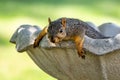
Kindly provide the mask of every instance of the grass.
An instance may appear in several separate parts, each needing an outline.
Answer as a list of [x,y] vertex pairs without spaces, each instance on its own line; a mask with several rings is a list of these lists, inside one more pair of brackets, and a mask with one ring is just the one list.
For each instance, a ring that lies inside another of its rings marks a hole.
[[119,10],[120,4],[119,6],[120,2],[119,0],[95,0],[59,0],[61,1],[55,0],[11,0],[1,0],[0,3],[0,80],[56,80],[42,71],[42,70],[38,68],[28,56],[26,53],[19,54],[15,49],[15,45],[10,44],[9,42],[10,38],[14,32],[21,24],[25,24],[38,25],[42,27],[46,26],[48,24],[47,19],[49,17],[53,18],[52,19],[52,20],[56,19],[60,17],[70,17],[77,18],[81,19],[85,21],[90,21],[96,24],[97,25],[99,25],[106,22],[112,22],[117,24],[120,25],[120,19],[119,21],[120,15],[120,8]]

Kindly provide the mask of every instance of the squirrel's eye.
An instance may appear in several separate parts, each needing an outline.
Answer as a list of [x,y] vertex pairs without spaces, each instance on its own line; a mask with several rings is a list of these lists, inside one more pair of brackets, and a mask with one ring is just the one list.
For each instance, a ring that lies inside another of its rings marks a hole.
[[61,28],[59,32],[62,33],[63,31]]

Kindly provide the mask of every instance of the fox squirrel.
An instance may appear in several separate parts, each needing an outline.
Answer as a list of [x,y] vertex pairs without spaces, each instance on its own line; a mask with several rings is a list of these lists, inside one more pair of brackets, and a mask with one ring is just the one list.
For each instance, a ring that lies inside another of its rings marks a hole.
[[47,34],[48,34],[48,37],[51,42],[56,43],[57,43],[63,40],[73,40],[75,42],[76,48],[78,52],[78,55],[84,59],[85,59],[84,50],[82,49],[84,41],[84,36],[87,35],[89,37],[96,39],[100,39],[107,38],[101,34],[92,27],[87,24],[87,23],[77,19],[69,18],[60,18],[54,21],[50,21],[52,20],[49,18],[48,19],[49,25],[43,29],[35,40],[33,47],[35,48],[35,47],[39,46],[39,43],[43,37]]

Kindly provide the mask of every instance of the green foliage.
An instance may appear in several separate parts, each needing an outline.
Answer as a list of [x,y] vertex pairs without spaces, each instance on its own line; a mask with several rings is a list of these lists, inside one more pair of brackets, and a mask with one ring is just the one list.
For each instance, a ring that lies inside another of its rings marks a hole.
[[7,42],[8,38],[6,38],[0,35],[0,46],[5,46],[3,47],[8,46],[9,42],[8,41]]
[[[59,8],[63,8],[67,6],[70,6],[75,7],[74,10],[77,6],[79,8],[84,7],[85,10],[90,10],[88,11],[95,12],[97,14],[108,16],[116,18],[119,17],[120,19],[120,9],[119,11],[120,4],[119,6],[120,0],[108,0],[110,1],[106,0],[60,0],[62,1],[54,0],[34,0],[36,1],[32,0],[4,0],[0,2],[0,12],[1,10],[0,16],[3,17],[9,17],[22,16],[26,16],[34,18],[39,18],[37,17],[43,18],[47,18],[45,17],[52,16],[52,15],[59,16],[56,14],[59,9]],[[79,10],[78,8],[77,10]]]

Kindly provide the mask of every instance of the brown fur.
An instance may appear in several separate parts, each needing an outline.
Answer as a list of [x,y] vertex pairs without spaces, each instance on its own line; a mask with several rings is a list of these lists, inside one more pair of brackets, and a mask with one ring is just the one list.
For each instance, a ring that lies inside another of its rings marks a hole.
[[39,46],[39,43],[42,39],[47,33],[47,27],[45,27],[39,34],[37,38],[35,39],[33,47],[34,47],[34,48]]
[[87,35],[89,37],[96,39],[96,38],[99,39],[106,38],[98,32],[93,28],[86,23],[80,20],[71,18],[61,18],[57,20],[53,21],[51,21],[50,17],[48,20],[49,24],[48,28],[46,27],[41,31],[39,35],[36,39],[34,43],[34,47],[40,46],[39,45],[39,43],[44,36],[48,33],[48,38],[49,38],[51,42],[56,43],[57,43],[63,40],[73,40],[75,42],[77,51],[78,51],[78,55],[84,59],[85,57],[83,47],[84,40],[84,36]]

